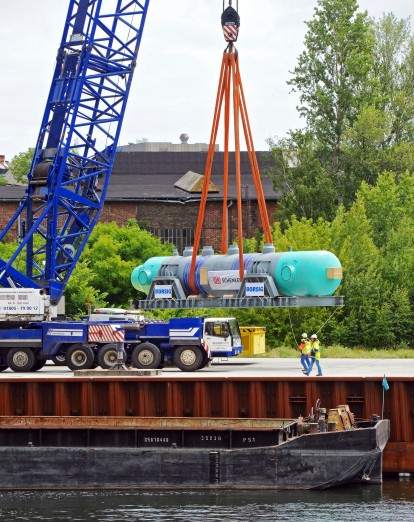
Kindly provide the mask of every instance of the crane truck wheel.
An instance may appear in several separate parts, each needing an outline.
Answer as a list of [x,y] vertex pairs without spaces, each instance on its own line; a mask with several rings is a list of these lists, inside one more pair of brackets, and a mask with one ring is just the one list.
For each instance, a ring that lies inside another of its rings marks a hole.
[[196,346],[182,346],[184,347],[179,347],[175,350],[173,359],[175,364],[180,370],[188,372],[198,370],[202,368],[204,363],[204,359],[203,354],[200,348]]
[[154,369],[158,368],[161,364],[162,356],[160,351],[158,347],[151,343],[146,342],[139,345],[133,350],[131,358],[131,362],[134,367],[141,369]]
[[208,355],[204,353],[203,356],[203,360],[199,369],[203,369],[204,368],[210,364],[212,359],[207,356]]
[[117,363],[118,357],[117,349],[116,345],[112,344],[108,344],[103,346],[99,349],[97,358],[98,364],[101,368],[106,369],[113,369]]
[[66,358],[67,365],[72,371],[86,369],[91,369],[96,367],[95,362],[95,355],[93,349],[89,346],[78,345],[74,345],[68,350]]
[[63,354],[58,354],[52,357],[52,362],[57,366],[65,366],[67,365],[66,360],[66,355],[62,353]]
[[45,366],[46,362],[46,360],[37,360],[34,365],[32,369],[33,372],[35,372],[41,369]]
[[28,372],[32,371],[35,366],[37,361],[35,354],[33,350],[29,348],[14,348],[9,351],[7,357],[7,362],[10,368],[15,372]]

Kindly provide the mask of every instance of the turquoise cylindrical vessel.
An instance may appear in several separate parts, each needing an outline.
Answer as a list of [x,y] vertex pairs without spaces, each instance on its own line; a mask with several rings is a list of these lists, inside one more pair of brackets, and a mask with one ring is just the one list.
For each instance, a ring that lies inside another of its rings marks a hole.
[[139,266],[134,269],[131,275],[131,282],[133,287],[137,290],[146,294],[148,294],[150,290],[151,285],[154,278],[158,276],[161,267],[166,258],[164,257],[155,257],[148,260],[143,264]]
[[[261,274],[266,273],[272,277],[281,296],[292,297],[320,297],[333,295],[341,283],[342,277],[341,263],[333,253],[326,251],[294,251],[285,253],[279,252],[267,254],[246,254],[244,257],[246,273]],[[227,281],[234,279],[234,273],[238,271],[239,265],[239,258],[237,254],[224,256],[197,256],[196,284],[202,295],[219,296],[225,292],[237,295],[239,285]],[[131,277],[132,284],[135,289],[148,295],[154,278],[161,275],[169,275],[179,279],[187,296],[191,291],[188,282],[188,278],[191,262],[191,256],[153,257],[133,270]],[[224,283],[232,286],[219,286]]]
[[342,277],[342,272],[340,260],[333,253],[326,251],[295,251],[280,254],[276,267],[274,276],[277,287],[280,293],[285,296],[328,296],[333,295],[341,283]]

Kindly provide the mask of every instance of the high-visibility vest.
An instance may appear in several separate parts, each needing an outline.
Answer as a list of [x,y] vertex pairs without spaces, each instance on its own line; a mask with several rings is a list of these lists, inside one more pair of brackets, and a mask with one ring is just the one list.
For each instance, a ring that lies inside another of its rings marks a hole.
[[316,353],[312,356],[316,358],[314,359],[320,360],[321,356],[320,349],[320,344],[319,340],[316,340],[311,342],[311,352],[312,350]]
[[305,345],[302,351],[303,354],[306,355],[310,355],[311,351],[311,342],[308,340],[304,342],[304,346]]

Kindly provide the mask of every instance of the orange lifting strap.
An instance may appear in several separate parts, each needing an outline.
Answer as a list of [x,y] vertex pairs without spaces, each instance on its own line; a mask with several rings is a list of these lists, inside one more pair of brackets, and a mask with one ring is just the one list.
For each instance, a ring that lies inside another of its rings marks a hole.
[[223,186],[222,228],[221,243],[221,252],[226,255],[228,247],[228,203],[229,181],[229,152],[231,108],[233,109],[234,125],[235,151],[237,208],[237,240],[239,251],[239,260],[240,280],[244,279],[243,234],[240,141],[240,122],[241,122],[247,148],[252,177],[257,198],[261,223],[266,243],[273,243],[272,235],[262,183],[258,161],[256,156],[239,66],[238,53],[231,43],[224,52],[221,69],[209,147],[205,168],[201,198],[196,227],[189,281],[193,293],[198,294],[195,274],[196,270],[197,256],[199,251],[212,172],[216,141],[224,103],[224,153]]

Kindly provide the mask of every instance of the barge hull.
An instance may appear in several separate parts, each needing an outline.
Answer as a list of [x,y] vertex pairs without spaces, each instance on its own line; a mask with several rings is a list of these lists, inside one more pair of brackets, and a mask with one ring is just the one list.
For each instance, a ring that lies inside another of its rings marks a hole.
[[251,488],[284,489],[323,489],[351,482],[380,483],[382,472],[382,452],[389,435],[389,422],[384,420],[371,427],[344,432],[320,433],[298,436],[276,445],[261,447],[226,449],[212,446],[207,448],[151,447],[48,447],[24,446],[0,447],[0,489],[74,489],[97,488],[102,489],[125,488],[186,488],[202,488],[245,489]]

